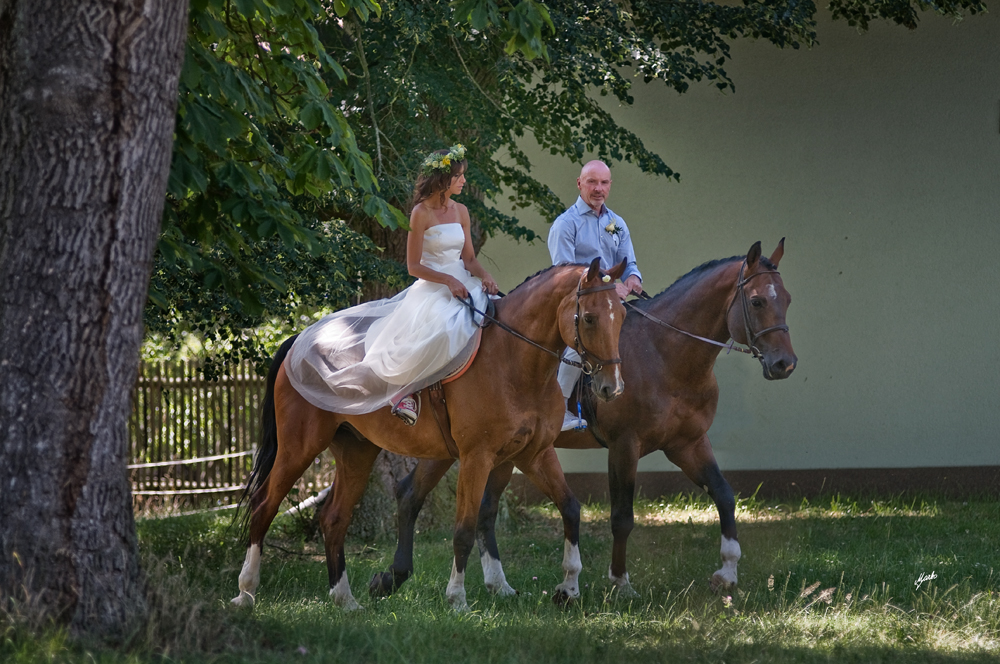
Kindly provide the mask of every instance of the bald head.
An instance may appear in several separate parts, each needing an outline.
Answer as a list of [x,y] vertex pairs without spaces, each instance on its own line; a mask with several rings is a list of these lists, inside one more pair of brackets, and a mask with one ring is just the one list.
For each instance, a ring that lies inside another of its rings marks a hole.
[[598,160],[594,160],[584,164],[577,182],[581,197],[594,212],[599,214],[610,192],[611,184],[611,177],[610,170],[604,162]]

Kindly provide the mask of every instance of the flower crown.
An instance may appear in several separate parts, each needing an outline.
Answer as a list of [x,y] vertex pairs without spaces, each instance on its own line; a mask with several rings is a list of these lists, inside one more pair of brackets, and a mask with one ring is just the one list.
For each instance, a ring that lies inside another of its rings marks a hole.
[[422,166],[423,173],[430,175],[433,171],[439,170],[451,173],[451,165],[453,161],[462,161],[465,157],[466,149],[461,143],[450,147],[448,153],[444,155],[433,153],[427,156],[424,160]]

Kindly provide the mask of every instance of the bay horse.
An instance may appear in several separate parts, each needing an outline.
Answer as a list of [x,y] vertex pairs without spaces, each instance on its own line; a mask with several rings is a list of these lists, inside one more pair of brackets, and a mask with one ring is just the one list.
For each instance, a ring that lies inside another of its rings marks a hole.
[[[717,465],[707,433],[716,413],[719,391],[713,368],[723,347],[746,352],[760,360],[766,380],[786,379],[797,365],[785,319],[791,299],[777,270],[784,251],[784,237],[769,259],[761,255],[760,242],[753,244],[747,254],[708,262],[686,274],[654,298],[629,302],[630,313],[620,333],[626,393],[613,403],[596,403],[584,393],[583,411],[588,423],[587,429],[561,432],[554,446],[573,449],[607,447],[613,547],[609,578],[621,596],[634,596],[626,566],[626,541],[634,526],[633,506],[638,459],[659,450],[713,498],[720,516],[722,567],[712,575],[713,590],[737,584],[737,564],[741,554],[736,531],[734,494]],[[369,591],[374,596],[388,595],[407,579],[413,569],[412,547],[414,522],[427,495],[451,466],[451,461],[421,462],[397,487],[399,539],[391,570],[373,576]],[[495,522],[501,494],[509,482],[513,469],[510,463],[498,465],[489,478],[478,522],[477,539],[487,585],[513,594],[502,572],[495,534]],[[725,342],[730,339],[749,347],[749,351]]]
[[283,499],[303,471],[327,448],[337,463],[333,491],[318,515],[325,545],[331,598],[346,611],[361,608],[351,593],[345,566],[344,540],[354,507],[363,493],[379,449],[419,458],[460,462],[453,547],[455,559],[445,595],[454,610],[468,610],[464,582],[466,564],[474,542],[476,522],[488,475],[496,465],[515,463],[559,507],[564,523],[564,581],[556,587],[555,599],[579,597],[579,504],[567,485],[552,444],[560,430],[564,405],[555,374],[565,346],[579,348],[585,368],[590,368],[595,393],[600,401],[615,399],[623,390],[617,342],[626,311],[614,292],[613,282],[625,271],[624,261],[605,275],[596,259],[590,266],[563,264],[537,273],[496,303],[495,323],[485,328],[476,358],[461,377],[443,386],[453,441],[448,441],[427,408],[413,427],[392,415],[388,407],[363,415],[344,415],[315,407],[293,389],[283,363],[296,337],[285,340],[271,364],[263,406],[262,439],[241,503],[240,520],[248,549],[239,578],[239,594],[231,603],[252,608],[259,581],[262,541]]

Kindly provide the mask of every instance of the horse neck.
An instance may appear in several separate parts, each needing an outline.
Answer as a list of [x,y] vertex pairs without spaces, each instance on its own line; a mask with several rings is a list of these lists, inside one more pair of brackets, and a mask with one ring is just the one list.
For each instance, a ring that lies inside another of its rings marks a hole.
[[[688,333],[723,343],[730,338],[727,320],[729,307],[734,295],[741,263],[737,261],[727,261],[707,270],[682,288],[670,289],[655,298],[646,311],[652,315]],[[681,349],[684,354],[694,359],[699,359],[711,365],[721,351],[720,347],[678,333],[669,333],[655,337],[665,339],[667,343],[656,343],[663,353],[672,354]],[[656,326],[654,322],[643,319],[645,323]]]
[[[497,317],[503,323],[534,342],[560,355],[566,345],[560,333],[559,316],[561,305],[565,298],[575,292],[579,284],[579,268],[572,266],[557,266],[524,283],[499,301],[497,308]],[[509,339],[511,352],[530,352],[532,357],[538,357],[536,371],[554,371],[558,361],[557,357],[543,352],[524,341],[504,333]]]

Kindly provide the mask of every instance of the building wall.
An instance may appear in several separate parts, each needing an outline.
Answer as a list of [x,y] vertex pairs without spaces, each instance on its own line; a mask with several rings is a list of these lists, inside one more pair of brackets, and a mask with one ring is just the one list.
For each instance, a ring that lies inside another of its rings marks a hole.
[[[737,44],[729,69],[738,91],[726,95],[704,84],[682,95],[636,80],[634,107],[612,109],[615,117],[682,174],[679,184],[645,175],[629,165],[612,165],[614,184],[608,204],[630,224],[646,289],[656,293],[703,261],[744,253],[759,239],[767,255],[786,236],[781,273],[793,300],[787,319],[800,365],[787,381],[766,382],[756,361],[741,355],[720,356],[716,368],[722,397],[710,437],[723,470],[981,466],[1000,465],[1000,222],[1000,15],[975,16],[957,24],[924,13],[918,30],[878,24],[863,36],[844,24],[820,21],[818,46],[808,50],[779,50],[764,42]],[[550,262],[546,246],[496,238],[487,241],[481,257],[505,291]],[[535,173],[569,205],[575,198],[578,166],[538,153]],[[560,453],[567,472],[606,470],[604,451]],[[639,470],[676,470],[660,454],[643,459]],[[522,220],[545,237],[549,221],[521,212]]]

